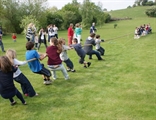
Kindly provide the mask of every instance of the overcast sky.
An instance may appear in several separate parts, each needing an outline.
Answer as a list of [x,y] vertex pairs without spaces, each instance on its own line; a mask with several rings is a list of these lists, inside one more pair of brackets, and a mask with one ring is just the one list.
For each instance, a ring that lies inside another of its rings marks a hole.
[[[91,2],[94,2],[97,6],[97,4],[99,1],[103,4],[103,8],[106,8],[108,11],[113,10],[124,9],[128,7],[128,6],[132,6],[134,4],[135,0],[91,0]],[[71,0],[48,0],[49,6],[50,7],[55,6],[59,9],[60,9],[65,5],[68,3],[70,3],[73,1]],[[77,0],[78,2],[83,3],[83,0]]]

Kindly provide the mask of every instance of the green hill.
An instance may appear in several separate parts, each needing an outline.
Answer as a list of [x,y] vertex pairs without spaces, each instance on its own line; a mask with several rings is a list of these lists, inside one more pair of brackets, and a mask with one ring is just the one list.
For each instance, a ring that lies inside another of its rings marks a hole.
[[[98,61],[95,55],[93,55],[93,59],[89,60],[87,55],[84,59],[92,63],[89,68],[83,68],[83,65],[78,63],[79,58],[74,50],[69,50],[68,53],[69,58],[73,61],[76,71],[75,73],[69,72],[70,80],[66,81],[60,71],[57,71],[58,79],[54,81],[52,85],[44,86],[42,76],[32,73],[27,65],[23,66],[20,66],[20,68],[30,81],[34,87],[39,96],[31,98],[23,96],[28,104],[27,106],[23,106],[19,100],[15,97],[18,104],[14,106],[10,106],[9,101],[0,97],[0,119],[3,120],[155,120],[156,116],[156,79],[156,18],[148,18],[144,13],[147,7],[135,7],[137,8],[124,9],[110,12],[113,17],[132,17],[132,20],[124,20],[111,22],[101,27],[97,27],[97,34],[99,34],[107,41],[100,45],[106,49],[105,56],[102,56],[106,61]],[[11,40],[11,35],[3,36],[3,42],[6,50],[10,48],[17,50],[17,58],[20,60],[25,60],[25,42],[26,44],[25,36],[21,35],[17,35],[17,42],[15,43]],[[135,27],[150,23],[153,31],[153,33],[136,40],[133,39]],[[82,30],[82,36],[83,40],[82,45],[89,34],[89,30]],[[65,38],[67,44],[67,31],[58,31],[59,37]],[[42,44],[39,52],[45,52],[45,46]],[[47,58],[40,62],[44,64],[47,68]],[[16,87],[21,91],[20,85],[15,82]],[[113,29],[116,22],[117,28]],[[5,54],[0,51],[0,56]]]

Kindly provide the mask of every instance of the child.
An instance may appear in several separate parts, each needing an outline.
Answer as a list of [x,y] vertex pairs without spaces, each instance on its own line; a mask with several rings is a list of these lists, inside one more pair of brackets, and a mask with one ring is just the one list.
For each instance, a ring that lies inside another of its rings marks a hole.
[[61,44],[63,48],[63,50],[60,54],[60,57],[63,62],[65,62],[66,66],[68,67],[67,71],[70,72],[68,71],[75,72],[74,68],[73,63],[69,58],[67,54],[67,50],[68,50],[72,49],[70,47],[65,45],[65,39],[61,38],[59,40],[59,44]]
[[44,64],[41,64],[39,60],[43,60],[46,56],[46,54],[41,54],[40,56],[36,50],[34,50],[34,43],[32,42],[27,42],[26,45],[27,52],[26,53],[26,60],[30,60],[31,59],[36,58],[36,60],[29,62],[28,63],[29,67],[33,73],[38,74],[39,74],[43,75],[44,81],[43,83],[47,85],[52,83],[51,79],[50,81],[51,73],[48,69],[47,70],[44,66]]
[[26,105],[27,104],[21,94],[15,86],[13,80],[13,71],[14,73],[17,69],[18,68],[13,67],[11,62],[10,61],[7,56],[1,56],[0,59],[0,92],[1,96],[5,99],[9,99],[11,103],[11,105],[15,105],[16,103],[16,101],[14,101],[13,97],[16,95],[21,101],[23,104],[24,105]]
[[105,49],[100,46],[100,43],[105,41],[100,39],[100,35],[96,35],[96,40],[95,41],[96,45],[95,46],[96,50],[100,52],[102,56],[104,55],[105,51]]
[[[39,95],[35,92],[35,91],[33,87],[25,75],[20,71],[19,67],[18,67],[16,72],[14,72],[13,77],[13,79],[17,82],[21,84],[21,88],[23,92],[24,95],[27,96],[31,97]],[[23,65],[27,63],[27,61],[20,61],[16,59],[16,51],[11,49],[10,49],[6,51],[6,55],[9,59],[11,61],[12,65],[16,66]]]
[[16,38],[17,38],[15,33],[13,33],[12,36],[13,42],[16,42]]
[[53,37],[50,39],[50,45],[47,49],[46,51],[48,58],[48,59],[47,63],[49,68],[52,72],[52,76],[54,80],[57,79],[56,72],[56,71],[61,70],[64,76],[65,80],[68,80],[69,78],[69,76],[63,64],[62,65],[62,60],[60,58],[60,54],[62,51],[62,45],[59,44],[57,38]]
[[87,62],[85,61],[85,57],[86,53],[85,52],[82,48],[81,44],[78,44],[78,41],[75,37],[72,41],[72,46],[75,50],[80,58],[79,62],[80,64],[84,64],[84,66],[86,69],[88,64],[88,68],[91,64],[91,62]]

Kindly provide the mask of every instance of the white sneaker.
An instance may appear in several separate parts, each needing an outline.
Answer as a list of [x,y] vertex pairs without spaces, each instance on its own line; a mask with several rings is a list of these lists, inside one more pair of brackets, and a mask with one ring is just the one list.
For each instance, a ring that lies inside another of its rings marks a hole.
[[48,81],[44,81],[43,84],[46,84],[47,82]]
[[68,77],[66,78],[65,79],[65,80],[69,80],[69,77]]

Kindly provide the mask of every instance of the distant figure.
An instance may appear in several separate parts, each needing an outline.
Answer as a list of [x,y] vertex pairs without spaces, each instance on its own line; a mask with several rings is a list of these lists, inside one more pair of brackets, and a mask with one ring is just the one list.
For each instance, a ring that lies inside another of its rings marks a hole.
[[45,47],[46,48],[47,48],[46,35],[46,31],[45,33],[43,28],[39,31],[39,35],[38,46],[38,51],[40,48],[41,43],[44,43]]
[[53,28],[55,36],[58,40],[58,28],[55,24]]
[[1,27],[0,28],[0,45],[3,53],[4,51],[5,53],[3,42],[2,41],[2,37],[3,35]]
[[69,47],[72,43],[72,40],[74,35],[73,24],[71,23],[68,29],[68,45]]
[[17,37],[15,33],[14,34],[13,32],[12,37],[13,42],[16,42],[16,39]]
[[82,28],[81,28],[79,23],[76,24],[75,33],[75,38],[77,38],[78,42],[79,44],[81,40],[81,38]]
[[93,22],[91,27],[90,28],[90,35],[92,33],[96,33],[97,29],[95,27],[95,23]]

